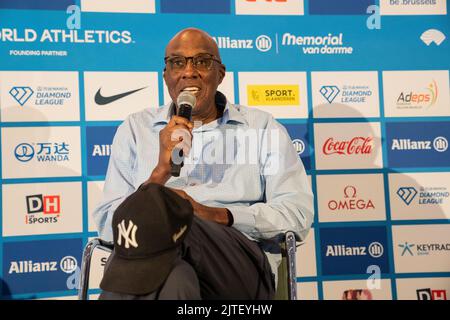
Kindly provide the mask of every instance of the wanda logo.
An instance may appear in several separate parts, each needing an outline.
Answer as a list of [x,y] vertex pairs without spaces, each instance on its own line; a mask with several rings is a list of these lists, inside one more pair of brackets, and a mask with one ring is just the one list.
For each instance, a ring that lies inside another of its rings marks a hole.
[[360,154],[363,155],[367,154],[371,154],[373,149],[373,137],[354,137],[353,139],[345,141],[339,141],[332,138],[328,138],[325,142],[323,146],[323,153],[326,155],[338,154],[341,155],[350,155],[354,154],[356,155]]

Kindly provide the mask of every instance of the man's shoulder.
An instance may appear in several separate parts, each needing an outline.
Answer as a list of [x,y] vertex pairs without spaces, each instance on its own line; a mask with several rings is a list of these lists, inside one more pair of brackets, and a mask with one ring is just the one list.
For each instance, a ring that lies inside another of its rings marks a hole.
[[147,107],[143,109],[136,112],[129,114],[125,120],[125,122],[128,122],[133,125],[145,124],[147,126],[150,124],[152,124],[159,119],[164,118],[167,113],[169,106],[163,105],[164,106],[152,107]]
[[271,113],[259,109],[254,107],[250,107],[243,105],[235,104],[230,105],[245,119],[247,123],[250,128],[264,128],[268,126],[270,122],[276,121]]

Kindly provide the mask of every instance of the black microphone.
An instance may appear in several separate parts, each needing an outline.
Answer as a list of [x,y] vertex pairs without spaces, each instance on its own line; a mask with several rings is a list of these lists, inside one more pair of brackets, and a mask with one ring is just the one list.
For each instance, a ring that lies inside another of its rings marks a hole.
[[[177,99],[178,110],[177,115],[185,118],[191,121],[191,116],[192,110],[196,104],[196,97],[192,93],[185,91],[186,92],[181,92]],[[172,152],[171,163],[171,176],[178,177],[182,168],[184,164],[184,157],[182,148],[175,147]],[[175,155],[175,161],[173,160]]]

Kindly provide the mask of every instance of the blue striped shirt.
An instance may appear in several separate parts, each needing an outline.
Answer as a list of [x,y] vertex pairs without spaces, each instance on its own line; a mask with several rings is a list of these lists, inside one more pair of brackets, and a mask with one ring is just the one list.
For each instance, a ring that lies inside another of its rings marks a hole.
[[[171,177],[165,186],[182,189],[196,201],[208,206],[228,208],[234,217],[233,227],[245,234],[248,238],[262,242],[274,275],[281,260],[280,254],[272,251],[270,241],[263,241],[280,235],[289,230],[294,231],[300,240],[305,238],[313,222],[313,197],[304,167],[295,150],[286,129],[268,113],[257,109],[227,103],[222,117],[204,125],[195,126],[193,130],[192,146],[179,177]],[[119,126],[113,141],[111,156],[106,176],[102,200],[93,213],[101,238],[108,241],[113,240],[111,224],[113,213],[123,200],[137,189],[147,179],[158,162],[159,148],[159,132],[168,122],[173,112],[171,104],[157,108],[149,108],[131,115]]]

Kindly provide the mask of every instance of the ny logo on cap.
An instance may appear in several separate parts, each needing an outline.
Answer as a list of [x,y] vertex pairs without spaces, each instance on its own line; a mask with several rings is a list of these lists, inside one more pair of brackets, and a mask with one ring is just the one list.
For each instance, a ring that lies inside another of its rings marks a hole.
[[117,243],[118,245],[122,245],[122,236],[124,240],[124,245],[126,249],[130,248],[130,245],[136,248],[138,247],[138,243],[136,241],[136,232],[138,227],[130,220],[128,226],[129,227],[125,227],[125,220],[122,220],[120,224],[117,225],[119,234],[118,237]]
[[176,243],[178,239],[182,236],[187,229],[187,225],[183,225],[185,226],[181,227],[179,231],[174,233],[172,237],[173,242]]

